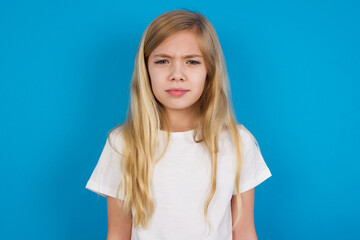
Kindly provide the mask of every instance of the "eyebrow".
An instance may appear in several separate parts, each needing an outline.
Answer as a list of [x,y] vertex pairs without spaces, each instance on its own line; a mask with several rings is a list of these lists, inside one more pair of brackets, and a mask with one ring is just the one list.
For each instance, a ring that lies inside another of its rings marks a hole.
[[[191,55],[186,55],[181,57],[185,59],[187,58],[191,58],[198,57],[202,58],[202,55],[194,54],[189,54]],[[171,59],[172,57],[170,55],[159,53],[161,54],[157,54],[153,56],[156,57],[162,57],[169,58]]]

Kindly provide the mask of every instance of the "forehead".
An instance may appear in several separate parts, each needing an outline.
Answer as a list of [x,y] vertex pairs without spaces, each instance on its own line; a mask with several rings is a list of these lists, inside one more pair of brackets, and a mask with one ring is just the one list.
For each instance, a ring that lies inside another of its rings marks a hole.
[[151,54],[152,55],[162,53],[172,54],[176,54],[181,52],[181,54],[197,54],[201,55],[201,53],[199,45],[198,38],[195,32],[187,30],[183,30],[175,33],[171,35],[158,45]]

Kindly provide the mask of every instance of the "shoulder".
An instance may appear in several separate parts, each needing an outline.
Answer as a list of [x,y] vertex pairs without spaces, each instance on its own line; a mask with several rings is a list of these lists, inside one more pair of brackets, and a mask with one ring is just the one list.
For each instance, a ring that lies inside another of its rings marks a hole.
[[124,128],[123,124],[119,124],[121,125],[118,125],[114,127],[109,131],[108,136],[112,138],[118,138],[122,136]]
[[239,128],[239,132],[242,138],[244,154],[246,155],[255,156],[261,155],[260,147],[255,137],[250,131],[250,130],[245,127],[245,126],[241,124],[241,127],[239,124],[238,130]]
[[116,152],[120,153],[124,144],[123,132],[123,128],[124,130],[123,123],[112,128],[108,133],[107,140],[107,144],[109,144]]
[[249,129],[242,124],[236,124],[242,143],[244,152],[246,153],[250,151],[255,151],[260,150],[259,144],[258,143],[256,139]]
[[[244,148],[244,149],[248,149],[251,146],[257,145],[257,143],[255,138],[253,135],[243,124],[237,123],[236,126],[237,131],[240,138],[240,144],[242,144]],[[227,127],[224,133],[220,139],[224,144],[228,144],[229,143],[234,144],[234,137],[230,129]]]
[[240,136],[241,136],[243,142],[250,143],[257,143],[255,138],[253,134],[249,131],[250,130],[243,125],[244,124],[237,124],[237,128]]

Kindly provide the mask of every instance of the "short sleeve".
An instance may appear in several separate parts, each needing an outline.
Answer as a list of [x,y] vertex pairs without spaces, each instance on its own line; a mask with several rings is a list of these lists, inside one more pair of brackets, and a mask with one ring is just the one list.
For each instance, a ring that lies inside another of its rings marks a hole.
[[[87,183],[85,188],[99,194],[104,197],[109,196],[116,198],[117,190],[122,179],[121,162],[122,156],[113,149],[109,142],[109,137],[108,137],[99,159],[96,166],[92,173],[90,178]],[[122,146],[122,141],[121,136],[118,129],[114,129],[110,134],[111,144],[115,147],[118,152]],[[120,188],[118,198],[120,199],[124,199],[124,194],[122,189]]]
[[[240,176],[239,189],[240,193],[247,191],[255,187],[267,179],[272,175],[264,160],[259,147],[256,140],[252,134],[241,124],[238,128],[244,145],[243,149],[244,153],[243,163]],[[236,189],[234,186],[233,195],[236,195]]]

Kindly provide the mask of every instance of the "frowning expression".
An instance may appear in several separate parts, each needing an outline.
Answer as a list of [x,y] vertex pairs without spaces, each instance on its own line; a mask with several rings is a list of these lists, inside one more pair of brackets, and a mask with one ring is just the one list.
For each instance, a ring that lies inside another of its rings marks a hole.
[[166,110],[191,110],[202,95],[207,75],[203,57],[201,53],[195,33],[192,31],[185,30],[174,33],[157,46],[150,55],[147,62],[151,85],[153,93],[157,100],[164,106]]

